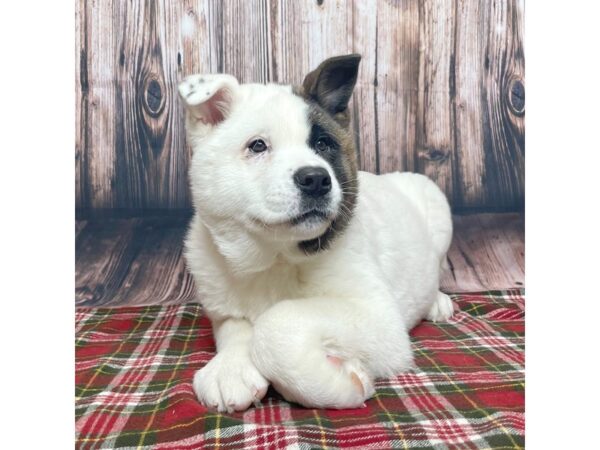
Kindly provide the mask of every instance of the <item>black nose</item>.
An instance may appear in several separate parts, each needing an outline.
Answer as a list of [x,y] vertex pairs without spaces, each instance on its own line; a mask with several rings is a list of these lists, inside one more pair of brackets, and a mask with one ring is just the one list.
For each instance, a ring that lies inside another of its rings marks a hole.
[[321,167],[314,167],[306,166],[308,167],[303,167],[297,170],[294,175],[294,179],[295,183],[301,191],[307,195],[314,197],[319,197],[328,193],[331,189],[331,179],[327,170]]

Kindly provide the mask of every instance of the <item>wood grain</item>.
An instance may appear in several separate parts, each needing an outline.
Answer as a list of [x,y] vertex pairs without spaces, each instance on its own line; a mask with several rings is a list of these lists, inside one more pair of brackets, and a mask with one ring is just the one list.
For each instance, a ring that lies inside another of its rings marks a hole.
[[483,76],[487,94],[487,108],[491,147],[491,151],[486,151],[485,160],[487,177],[485,189],[486,199],[482,201],[502,207],[510,206],[513,199],[518,199],[517,207],[523,207],[524,199],[524,120],[523,111],[518,111],[511,100],[515,83],[523,85],[524,81],[523,21],[524,1],[516,1],[494,2],[487,31],[489,38],[487,47],[488,51],[489,65]]
[[[80,192],[79,205],[84,208],[110,208],[118,206],[116,190],[111,189],[117,184],[115,173],[116,169],[116,151],[114,129],[115,95],[115,86],[117,58],[115,58],[115,35],[112,30],[120,20],[113,10],[117,2],[110,1],[99,3],[80,0],[80,10],[85,12],[80,16],[84,21],[85,39],[82,39],[82,50],[80,60],[80,88],[83,96],[81,124],[85,127],[81,132],[79,147],[83,149],[81,173],[85,186]],[[119,180],[120,185],[126,180]]]
[[523,207],[524,193],[524,118],[521,112],[515,112],[509,107],[513,80],[523,81],[524,69],[522,30],[523,4],[519,1],[504,0],[490,3],[459,0],[457,4],[455,76],[456,92],[456,148],[458,176],[461,186],[454,200],[464,208],[486,206],[493,210],[510,207],[518,209]]
[[524,199],[524,115],[523,0],[497,0],[489,3],[476,0],[368,0],[364,1],[320,0],[249,0],[117,1],[89,2],[78,0],[76,11],[76,49],[79,66],[76,76],[76,205],[82,217],[96,209],[145,211],[158,209],[185,210],[191,207],[187,178],[190,150],[184,140],[183,111],[176,94],[176,83],[190,73],[229,72],[244,82],[273,82],[300,83],[305,74],[329,56],[353,52],[363,54],[356,90],[351,104],[354,130],[362,169],[378,173],[407,170],[428,174],[447,194],[455,211],[484,210],[522,210]]
[[280,82],[301,84],[304,76],[326,58],[340,54],[350,53],[352,49],[352,13],[351,2],[335,1],[324,1],[320,3],[313,1],[282,0],[278,2],[272,1],[270,11],[274,25],[271,36],[275,61],[274,79]]
[[268,4],[266,0],[249,1],[245,0],[230,0],[223,3],[223,32],[222,36],[223,60],[223,72],[233,74],[242,83],[254,82],[263,83],[269,82],[272,78],[271,71],[271,64],[270,37],[268,31],[269,20],[268,15]]
[[524,287],[524,216],[520,214],[487,214],[453,216],[455,230],[451,247],[448,253],[448,259],[450,271],[443,276],[441,283],[442,289],[447,292],[468,292],[489,289],[501,289],[509,287]]
[[150,304],[170,302],[181,303],[195,300],[195,291],[191,277],[186,270],[182,256],[182,242],[189,218],[185,217],[173,218],[124,219],[92,221],[83,226],[77,237],[76,248],[76,306],[108,306]]
[[360,169],[374,173],[378,173],[378,151],[379,147],[378,138],[377,98],[376,94],[377,82],[377,1],[361,1],[352,3],[352,52],[362,55],[356,86],[352,98],[352,112],[354,132],[359,155]]
[[[166,303],[182,303],[196,300],[193,280],[186,270],[182,254],[182,244],[189,217],[160,217],[140,219],[120,219],[76,221],[76,287],[75,298],[77,306],[115,306]],[[479,214],[454,217],[455,229],[454,239],[448,257],[451,269],[443,278],[441,284],[444,291],[452,293],[524,287],[524,222],[522,214]]]
[[75,187],[76,207],[81,208],[85,205],[89,196],[87,192],[86,161],[86,157],[87,153],[90,149],[87,144],[87,112],[88,102],[87,57],[87,24],[85,6],[84,1],[77,1],[75,7],[76,20],[75,39],[75,59],[76,63],[75,78],[76,94],[75,105],[76,132],[75,143]]
[[418,61],[419,55],[419,3],[412,0],[399,0],[391,2],[379,2],[377,12],[377,82],[376,95],[378,154],[378,173],[385,173],[395,171],[414,171],[416,167],[415,156],[419,69]]
[[452,202],[453,199],[454,185],[452,165],[455,159],[454,103],[455,87],[453,69],[455,57],[452,37],[455,33],[456,28],[454,3],[445,1],[443,2],[419,2],[419,37],[421,50],[419,54],[419,72],[416,131],[416,171],[423,173],[436,181]]

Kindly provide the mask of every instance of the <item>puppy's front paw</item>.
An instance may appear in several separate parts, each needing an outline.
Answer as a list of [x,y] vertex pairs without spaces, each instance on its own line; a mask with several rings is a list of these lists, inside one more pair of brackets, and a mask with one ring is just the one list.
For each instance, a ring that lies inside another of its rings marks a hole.
[[448,295],[439,291],[437,294],[436,300],[433,304],[426,318],[430,321],[436,322],[440,322],[448,320],[453,314],[453,303]]
[[195,373],[193,383],[194,390],[198,398],[206,407],[222,412],[242,411],[247,409],[252,403],[261,400],[267,392],[268,382],[258,371],[247,355],[223,352],[218,354],[204,367]]

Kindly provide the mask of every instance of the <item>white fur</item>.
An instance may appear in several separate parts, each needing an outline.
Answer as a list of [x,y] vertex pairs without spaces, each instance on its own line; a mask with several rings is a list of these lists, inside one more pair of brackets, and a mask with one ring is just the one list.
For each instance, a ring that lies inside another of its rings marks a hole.
[[[212,123],[203,116],[207,104],[187,102],[187,132],[194,149],[190,175],[195,212],[185,243],[185,255],[205,311],[212,321],[219,354],[193,378],[195,391],[203,403],[220,411],[243,410],[263,396],[269,381],[287,399],[310,407],[356,408],[372,395],[374,378],[391,376],[412,367],[412,356],[408,331],[422,319],[443,320],[453,314],[450,298],[439,292],[439,276],[451,238],[452,226],[448,201],[434,183],[422,175],[407,173],[377,176],[360,171],[358,204],[346,231],[333,240],[329,249],[307,256],[298,249],[298,241],[322,235],[329,222],[291,226],[286,220],[300,212],[300,198],[292,180],[293,171],[308,164],[327,168],[333,180],[331,207],[332,218],[338,211],[343,192],[329,164],[306,145],[308,134],[307,105],[285,85],[240,85],[229,76],[211,75],[205,102],[220,89],[228,90],[218,106],[225,116],[219,123]],[[268,152],[252,155],[245,145],[259,135],[271,146]],[[184,99],[191,89],[201,89],[200,75],[181,84],[180,93]]]

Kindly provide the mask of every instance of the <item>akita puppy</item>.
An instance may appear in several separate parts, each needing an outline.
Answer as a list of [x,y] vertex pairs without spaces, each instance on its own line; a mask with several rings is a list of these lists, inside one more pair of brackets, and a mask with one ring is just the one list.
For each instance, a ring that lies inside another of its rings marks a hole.
[[408,331],[423,319],[444,320],[452,315],[453,307],[449,297],[439,291],[439,277],[451,239],[452,227],[449,205],[440,189],[425,176],[409,173],[396,173],[379,176],[357,171],[357,156],[349,120],[348,104],[357,78],[360,55],[331,57],[306,76],[301,87],[275,84],[240,84],[233,76],[222,74],[190,75],[178,87],[186,109],[186,132],[194,152],[189,173],[195,213],[185,240],[185,256],[204,309],[212,323],[218,354],[194,376],[193,386],[200,401],[209,408],[227,412],[244,410],[264,396],[270,382],[285,399],[308,407],[331,408],[359,408],[374,392],[374,378],[392,376],[412,367],[412,356]]

